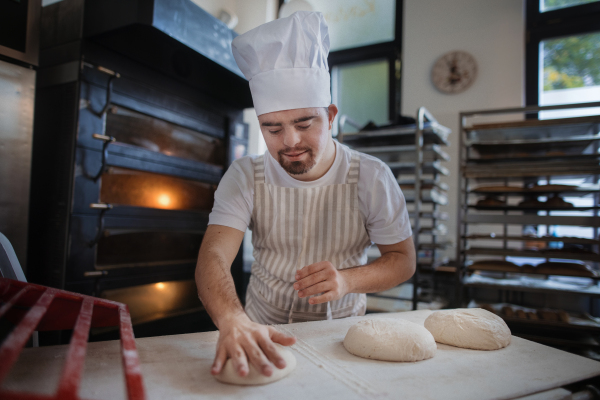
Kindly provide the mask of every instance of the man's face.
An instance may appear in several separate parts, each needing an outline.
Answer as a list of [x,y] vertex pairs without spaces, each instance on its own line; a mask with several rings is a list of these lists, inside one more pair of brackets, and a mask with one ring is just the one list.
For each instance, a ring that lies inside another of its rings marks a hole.
[[332,104],[328,109],[321,107],[286,110],[260,115],[258,118],[263,136],[268,150],[272,157],[278,161],[284,170],[300,179],[302,175],[307,174],[324,159],[333,144],[331,140],[330,130],[338,108]]

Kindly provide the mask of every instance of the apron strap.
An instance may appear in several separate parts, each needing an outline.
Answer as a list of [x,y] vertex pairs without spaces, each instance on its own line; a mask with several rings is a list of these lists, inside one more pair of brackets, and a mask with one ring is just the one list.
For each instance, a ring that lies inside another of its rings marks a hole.
[[265,179],[264,154],[253,159],[254,173],[254,177],[255,183],[265,183]]
[[359,179],[360,161],[360,156],[358,152],[352,149],[351,158],[351,163],[348,174],[346,180],[346,184],[357,184]]

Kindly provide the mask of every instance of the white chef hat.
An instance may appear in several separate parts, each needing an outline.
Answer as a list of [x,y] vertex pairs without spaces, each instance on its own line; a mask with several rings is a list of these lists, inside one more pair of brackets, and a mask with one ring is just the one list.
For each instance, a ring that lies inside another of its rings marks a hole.
[[252,96],[257,115],[284,110],[314,107],[327,107],[331,104],[330,81],[327,59],[330,47],[328,28],[323,16],[320,12],[298,11],[288,17],[269,22],[251,30],[235,38],[232,44],[233,55],[240,69],[249,81]]

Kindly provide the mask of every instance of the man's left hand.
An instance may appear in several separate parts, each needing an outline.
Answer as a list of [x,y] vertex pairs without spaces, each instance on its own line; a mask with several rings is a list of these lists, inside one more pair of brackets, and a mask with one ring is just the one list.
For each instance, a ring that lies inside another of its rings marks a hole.
[[316,304],[323,303],[339,299],[348,293],[348,283],[341,272],[336,269],[330,261],[322,261],[306,266],[297,272],[295,277],[297,282],[294,285],[294,289],[297,290],[300,298],[311,296],[322,292],[322,294],[309,299],[309,304]]

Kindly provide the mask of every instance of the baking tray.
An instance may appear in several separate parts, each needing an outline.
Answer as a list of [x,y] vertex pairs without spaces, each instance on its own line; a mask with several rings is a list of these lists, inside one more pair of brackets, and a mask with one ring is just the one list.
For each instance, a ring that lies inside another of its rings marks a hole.
[[485,211],[579,211],[584,211],[595,210],[600,209],[600,206],[576,207],[563,207],[541,206],[537,207],[517,206],[505,205],[507,206],[488,206],[468,205],[468,207],[476,210]]
[[[426,219],[430,219],[444,221],[448,220],[449,216],[447,212],[437,211],[421,211],[420,214],[421,218]],[[409,212],[409,218],[414,218],[415,216],[415,212]]]
[[[538,186],[534,188],[513,187],[510,189],[503,190],[499,184],[497,190],[484,190],[483,187],[471,189],[468,193],[483,195],[514,195],[518,196],[529,195],[534,195],[541,196],[545,194],[561,193],[566,196],[583,196],[592,193],[596,193],[600,191],[600,185],[589,185],[581,184],[583,185],[569,187],[569,185],[562,185],[565,187],[552,189],[546,189],[542,186]],[[494,185],[486,185],[486,187],[491,187]]]
[[573,237],[555,237],[545,236],[541,237],[523,236],[512,236],[510,235],[506,236],[502,235],[480,234],[463,235],[462,237],[463,239],[474,240],[492,240],[525,241],[556,242],[560,242],[572,244],[600,245],[600,241],[592,239]]
[[[415,124],[410,125],[403,125],[395,128],[391,128],[369,131],[360,131],[356,133],[341,134],[341,141],[346,144],[352,147],[374,147],[392,145],[414,145],[417,128]],[[437,123],[425,122],[423,133],[424,144],[436,144],[449,146],[448,137],[451,132],[449,128],[443,126]]]
[[589,175],[600,174],[600,165],[597,163],[590,163],[584,162],[578,163],[574,162],[570,163],[550,163],[546,162],[540,163],[535,163],[530,163],[499,164],[479,165],[466,165],[461,168],[465,178],[500,178],[523,177],[539,177],[556,176],[573,177],[583,175]]
[[569,137],[530,139],[495,140],[485,141],[468,141],[466,145],[476,151],[480,156],[480,158],[504,158],[508,157],[523,158],[531,156],[543,156],[547,157],[555,155],[559,156],[571,154],[581,154],[594,142],[600,140],[600,134]]
[[486,248],[472,247],[465,250],[465,254],[472,255],[491,255],[502,256],[523,257],[544,258],[553,259],[576,260],[600,262],[600,255],[591,253],[577,253],[575,252],[571,253],[559,251],[553,251],[549,249],[545,249],[541,251],[535,250],[523,250],[494,248]]
[[[572,162],[573,160],[577,161],[586,160],[598,160],[600,157],[600,153],[591,153],[577,154],[560,154],[556,153],[547,155],[547,153],[539,155],[534,154],[520,155],[503,155],[496,157],[492,156],[481,158],[468,158],[466,162],[471,164],[476,163],[480,164],[505,162],[506,163],[530,161],[568,161]],[[587,149],[591,151],[593,149]]]
[[[387,164],[395,176],[403,174],[415,174],[415,162],[391,162]],[[439,174],[447,176],[450,174],[449,170],[440,163],[440,161],[435,161],[431,162],[424,162],[422,165],[422,174]]]
[[[421,189],[426,189],[437,188],[441,190],[448,191],[449,189],[449,185],[445,183],[438,180],[432,179],[421,179]],[[414,189],[415,181],[414,179],[398,179],[397,181],[400,186],[402,190]]]
[[[355,147],[354,150],[374,156],[386,163],[391,162],[415,162],[417,158],[417,151],[415,145],[391,146],[363,147]],[[423,147],[423,161],[427,162],[440,160],[449,161],[450,159],[449,155],[443,151],[440,145],[432,144]]]
[[[421,191],[422,196],[421,201],[425,203],[434,203],[440,205],[448,205],[448,198],[446,194],[436,189],[425,189]],[[402,190],[406,202],[410,203],[415,201],[415,191],[410,189]]]
[[536,120],[531,119],[519,121],[474,125],[465,129],[470,141],[486,141],[502,139],[507,140],[514,138],[536,139],[551,138],[563,138],[571,136],[593,135],[598,133],[598,126],[600,123],[600,116],[588,116],[581,117],[558,119]]

